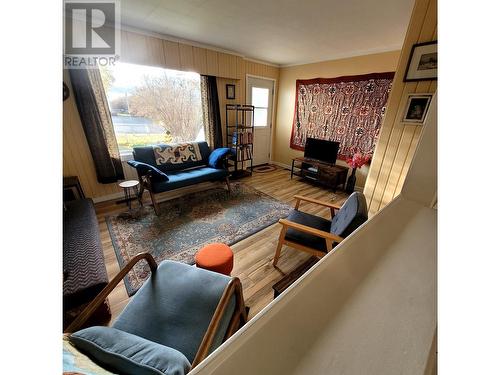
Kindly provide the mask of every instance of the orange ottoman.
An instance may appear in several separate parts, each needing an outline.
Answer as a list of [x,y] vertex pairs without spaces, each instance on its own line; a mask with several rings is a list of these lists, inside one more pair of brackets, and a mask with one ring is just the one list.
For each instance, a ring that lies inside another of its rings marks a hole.
[[233,253],[230,247],[225,244],[221,243],[213,243],[205,246],[196,253],[195,258],[196,266],[201,268],[216,272],[230,276],[233,266]]

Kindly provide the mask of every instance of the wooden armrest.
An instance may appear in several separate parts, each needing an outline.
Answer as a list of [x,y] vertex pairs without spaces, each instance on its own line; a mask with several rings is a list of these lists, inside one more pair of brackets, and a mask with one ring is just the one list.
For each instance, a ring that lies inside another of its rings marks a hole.
[[304,232],[333,241],[339,243],[343,240],[343,238],[334,234],[301,224],[293,222],[289,220],[285,219],[279,219],[279,223],[287,227],[290,227],[300,231]]
[[95,311],[104,301],[111,292],[133,267],[138,262],[143,259],[147,261],[152,273],[156,272],[157,264],[156,262],[150,253],[140,253],[131,259],[125,266],[88,305],[72,323],[66,328],[65,333],[71,333],[79,329],[92,315]]
[[218,304],[197,352],[191,366],[191,369],[197,366],[203,359],[207,357],[220,324],[233,295],[235,295],[236,301],[235,309],[223,341],[230,337],[237,329],[234,325],[242,318],[245,324],[247,317],[243,298],[241,282],[238,278],[233,277],[225,289]]
[[316,204],[331,208],[332,209],[339,209],[342,207],[337,204],[327,202],[308,197],[300,195],[295,195],[294,197],[297,201],[296,207],[297,209],[300,202],[301,201],[305,201]]

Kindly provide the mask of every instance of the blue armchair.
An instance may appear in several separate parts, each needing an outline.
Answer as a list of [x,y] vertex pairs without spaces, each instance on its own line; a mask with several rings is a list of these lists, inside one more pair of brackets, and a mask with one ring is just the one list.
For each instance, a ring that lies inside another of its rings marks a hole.
[[[353,192],[348,198],[342,206],[299,195],[293,196],[296,200],[295,210],[285,219],[279,221],[282,227],[273,263],[276,267],[281,252],[282,246],[286,245],[311,254],[318,257],[322,257],[328,253],[337,243],[339,243],[367,220],[367,207],[365,198],[363,194],[358,192]],[[304,201],[323,206],[329,208],[332,216],[331,220],[326,219],[300,211],[299,206],[301,201]],[[334,210],[338,210],[337,214]]]
[[230,191],[229,174],[227,168],[227,159],[230,153],[230,148],[221,148],[211,151],[207,142],[191,142],[180,144],[161,144],[148,146],[134,147],[133,152],[133,160],[128,161],[129,165],[136,169],[140,183],[140,199],[145,189],[149,191],[155,212],[159,216],[159,207],[156,198],[156,194],[199,183],[209,181],[225,180],[229,193]]
[[[247,317],[243,299],[241,283],[238,279],[174,261],[162,261],[158,267],[150,254],[142,253],[133,258],[68,328],[69,340],[79,351],[87,355],[98,365],[122,374],[156,374],[181,375],[187,373],[240,328],[246,321]],[[144,258],[151,268],[152,274],[116,319],[111,327],[91,327],[76,332],[102,302],[137,262]]]

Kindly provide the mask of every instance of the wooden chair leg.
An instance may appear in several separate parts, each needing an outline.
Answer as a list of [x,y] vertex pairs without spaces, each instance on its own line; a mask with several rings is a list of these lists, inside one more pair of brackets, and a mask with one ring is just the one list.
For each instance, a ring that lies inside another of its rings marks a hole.
[[225,179],[226,181],[227,187],[229,194],[231,193],[231,189],[229,177],[227,175]]
[[287,228],[285,227],[287,226],[283,226],[281,231],[276,250],[273,262],[273,266],[276,266],[281,252],[284,241],[285,236]]
[[153,203],[153,207],[156,215],[159,216],[160,211],[159,210],[159,206],[156,200],[155,196],[153,192],[149,191],[152,203]]

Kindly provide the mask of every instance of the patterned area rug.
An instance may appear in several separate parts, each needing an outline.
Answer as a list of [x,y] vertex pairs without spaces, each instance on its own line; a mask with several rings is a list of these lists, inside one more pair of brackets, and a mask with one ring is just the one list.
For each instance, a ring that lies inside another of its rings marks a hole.
[[[240,183],[234,183],[230,195],[223,187],[190,194],[160,203],[161,216],[156,216],[151,206],[144,207],[132,214],[127,213],[105,217],[116,255],[121,268],[134,256],[141,252],[150,252],[157,262],[168,259],[194,265],[194,255],[200,248],[209,243],[220,242],[231,245],[263,229],[287,216],[293,208],[251,187]],[[149,275],[149,269],[146,263],[139,262],[124,280],[129,297],[136,292]]]

